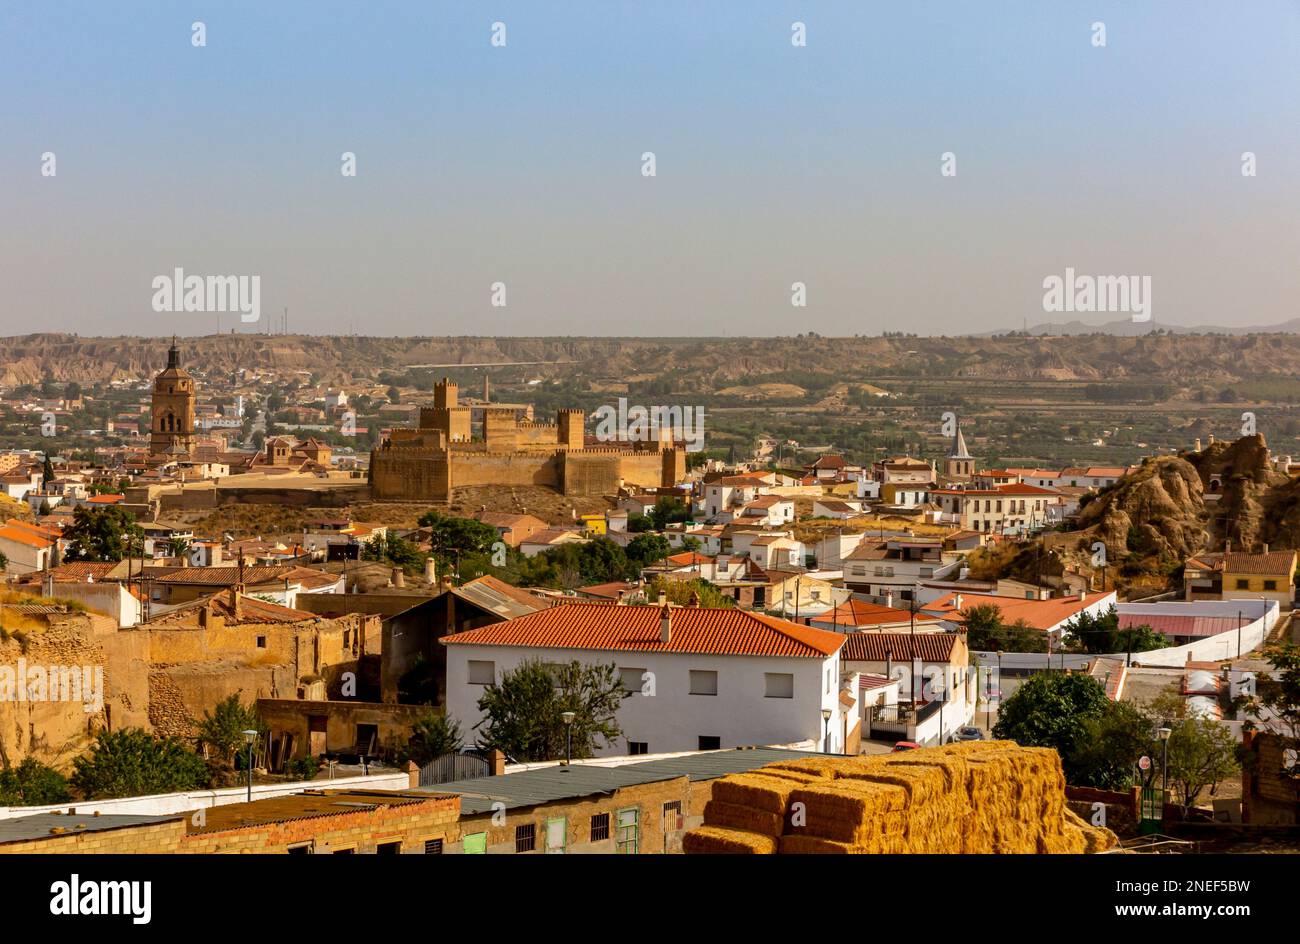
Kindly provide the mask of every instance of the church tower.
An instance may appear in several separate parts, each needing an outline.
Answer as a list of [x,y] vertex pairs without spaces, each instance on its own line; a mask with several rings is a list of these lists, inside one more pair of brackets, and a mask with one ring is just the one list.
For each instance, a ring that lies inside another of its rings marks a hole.
[[944,462],[944,476],[951,481],[967,481],[973,478],[975,470],[975,461],[968,451],[967,446],[958,421],[951,448]]
[[169,353],[167,367],[155,377],[152,401],[150,455],[171,456],[188,455],[194,448],[195,407],[196,393],[194,379],[180,366],[178,349],[174,338]]

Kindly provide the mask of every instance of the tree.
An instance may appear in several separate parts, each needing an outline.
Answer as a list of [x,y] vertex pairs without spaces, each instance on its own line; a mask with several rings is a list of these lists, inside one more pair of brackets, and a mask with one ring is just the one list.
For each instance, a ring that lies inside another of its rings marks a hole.
[[677,580],[670,580],[657,575],[647,587],[646,604],[656,604],[660,593],[664,594],[669,603],[685,606],[689,603],[694,594],[697,598],[701,607],[718,608],[731,608],[736,606],[735,600],[725,594],[715,585],[705,579]]
[[118,507],[90,508],[83,505],[75,510],[72,524],[64,531],[70,545],[66,560],[71,561],[119,562],[126,556],[130,543],[142,547],[144,534],[132,514]]
[[1188,713],[1188,700],[1173,690],[1158,697],[1151,703],[1150,716],[1156,724],[1169,727],[1168,750],[1168,778],[1186,813],[1194,806],[1202,791],[1208,787],[1213,795],[1219,782],[1239,771],[1238,744],[1231,730],[1218,719],[1201,717]]
[[212,713],[205,711],[203,720],[194,722],[198,732],[197,741],[200,748],[205,748],[213,753],[218,764],[229,769],[234,769],[241,758],[241,752],[246,743],[243,732],[247,730],[264,730],[257,712],[255,702],[246,706],[240,701],[239,693],[234,693],[217,703]]
[[[565,756],[568,736],[572,738],[572,757],[591,757],[601,741],[607,746],[623,735],[615,714],[624,697],[629,697],[614,664],[585,665],[576,661],[560,666],[547,665],[539,660],[527,660],[512,671],[504,673],[500,682],[488,685],[477,705],[486,716],[475,728],[483,730],[478,739],[480,749],[498,749],[518,761],[554,760]],[[561,716],[568,710],[576,715],[571,725],[565,725]]]
[[1105,613],[1097,614],[1082,612],[1063,626],[1065,645],[1069,651],[1097,654],[1125,652],[1142,652],[1166,647],[1168,643],[1162,635],[1157,633],[1148,625],[1119,629],[1119,618],[1116,607],[1112,604]]
[[1008,625],[1003,619],[1000,609],[992,604],[981,604],[962,611],[967,631],[968,646],[972,651],[1045,652],[1047,647],[1045,634],[1020,620]]
[[1292,742],[1300,740],[1300,646],[1280,639],[1266,646],[1263,653],[1274,669],[1269,675],[1261,673],[1255,678],[1253,694],[1248,691],[1238,698],[1238,705],[1253,721],[1284,725]]
[[6,767],[0,771],[0,806],[25,806],[44,805],[64,802],[71,799],[67,780],[55,770],[29,756],[17,767]]
[[440,712],[430,707],[412,723],[412,730],[404,751],[399,752],[399,758],[402,762],[409,760],[421,766],[443,755],[458,753],[464,745],[459,724]]
[[995,738],[1013,740],[1024,746],[1053,747],[1061,755],[1067,781],[1074,782],[1078,772],[1074,767],[1075,751],[1085,735],[1087,722],[1092,719],[1100,719],[1110,703],[1101,684],[1090,676],[1070,674],[1044,674],[1030,677],[999,708],[999,719],[993,731]]
[[627,558],[638,570],[649,565],[668,557],[672,549],[667,539],[661,535],[652,533],[640,534],[629,542],[625,551]]
[[42,469],[42,491],[48,491],[48,484],[55,478],[55,474],[51,459],[47,454],[44,458]]
[[139,728],[128,728],[113,732],[100,732],[88,754],[75,758],[71,786],[85,799],[100,799],[182,791],[203,788],[210,782],[204,759],[173,737],[158,738]]
[[1071,784],[1110,790],[1126,790],[1134,784],[1134,765],[1144,755],[1152,755],[1156,746],[1155,724],[1151,716],[1140,707],[1129,702],[1109,702],[1100,716],[1086,718],[1083,723],[1083,732],[1070,758],[1070,764],[1074,777]]
[[462,554],[490,552],[494,544],[500,540],[499,532],[493,527],[477,520],[444,515],[434,509],[419,517],[418,524],[431,529],[431,543],[438,552],[458,551]]
[[423,569],[426,556],[412,543],[395,535],[384,533],[379,533],[362,547],[362,558],[366,560],[385,561],[401,568],[409,573],[417,573]]

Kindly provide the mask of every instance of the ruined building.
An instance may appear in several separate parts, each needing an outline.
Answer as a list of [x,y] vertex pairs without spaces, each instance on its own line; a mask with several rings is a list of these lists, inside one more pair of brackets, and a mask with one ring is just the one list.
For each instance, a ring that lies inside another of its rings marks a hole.
[[447,501],[453,488],[477,485],[548,486],[566,495],[596,496],[615,493],[622,486],[658,487],[671,485],[685,477],[685,444],[671,441],[586,443],[583,410],[559,409],[555,423],[519,421],[515,408],[485,408],[482,440],[472,439],[470,407],[458,404],[457,385],[445,378],[435,386],[435,406],[420,408],[419,427],[396,429],[371,456],[370,479],[373,497],[378,500]]

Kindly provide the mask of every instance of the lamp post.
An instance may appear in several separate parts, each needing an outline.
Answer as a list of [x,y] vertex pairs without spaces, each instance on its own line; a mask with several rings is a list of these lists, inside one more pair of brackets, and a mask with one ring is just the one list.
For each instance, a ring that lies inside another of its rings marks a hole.
[[566,757],[565,772],[568,772],[571,761],[571,739],[572,725],[576,717],[575,711],[566,711],[561,713],[561,717],[566,729]]
[[253,746],[259,733],[255,730],[250,729],[242,731],[247,747],[247,801],[251,803],[251,793],[253,777]]
[[1159,739],[1162,744],[1162,776],[1161,819],[1163,822],[1164,814],[1164,805],[1167,801],[1167,793],[1168,771],[1167,765],[1168,751],[1168,743],[1172,732],[1171,728],[1162,725],[1157,731]]
[[822,708],[821,713],[824,723],[823,753],[829,754],[829,722],[833,712],[828,708]]

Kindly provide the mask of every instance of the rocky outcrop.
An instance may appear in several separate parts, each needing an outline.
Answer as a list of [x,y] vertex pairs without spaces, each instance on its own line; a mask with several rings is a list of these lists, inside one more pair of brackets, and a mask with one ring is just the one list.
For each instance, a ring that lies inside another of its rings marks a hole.
[[1204,489],[1197,468],[1182,457],[1156,457],[1145,461],[1139,469],[1119,481],[1114,487],[1095,498],[1081,512],[1080,525],[1093,539],[1105,542],[1110,560],[1118,560],[1130,552],[1144,556],[1157,555],[1180,559],[1205,549],[1208,517],[1203,497]]

